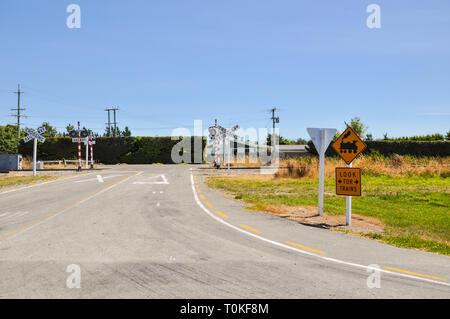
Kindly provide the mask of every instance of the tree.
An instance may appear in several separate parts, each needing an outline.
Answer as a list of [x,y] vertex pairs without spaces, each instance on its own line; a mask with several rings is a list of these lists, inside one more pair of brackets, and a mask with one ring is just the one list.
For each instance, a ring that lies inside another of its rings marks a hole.
[[[17,150],[17,126],[15,125],[7,125],[5,126],[0,126],[0,154],[16,154]],[[21,129],[20,137],[21,139],[25,137],[25,133]]]
[[55,127],[51,126],[49,122],[43,122],[41,126],[42,127],[46,128],[46,131],[41,135],[47,138],[51,138],[56,137],[58,133]]
[[346,126],[352,128],[358,136],[364,136],[368,128],[369,127],[362,123],[359,117],[355,117],[350,120],[350,124],[349,125],[346,121],[345,124]]
[[373,137],[371,133],[367,133],[369,134],[366,134],[365,140],[369,141],[373,141]]
[[450,139],[450,129],[446,134],[445,138],[448,142]]
[[302,138],[298,138],[296,142],[297,145],[307,145],[308,143],[308,141]]
[[[290,140],[281,136],[279,136],[279,140],[278,144],[281,145],[295,145],[296,143],[296,141],[292,140]],[[267,139],[267,145],[270,146],[272,145],[272,134],[269,133]]]
[[74,125],[70,124],[69,123],[66,127],[66,131],[68,135],[71,131],[75,130],[75,129]]
[[131,137],[132,134],[127,125],[124,130],[125,131],[122,131],[121,135],[124,137]]

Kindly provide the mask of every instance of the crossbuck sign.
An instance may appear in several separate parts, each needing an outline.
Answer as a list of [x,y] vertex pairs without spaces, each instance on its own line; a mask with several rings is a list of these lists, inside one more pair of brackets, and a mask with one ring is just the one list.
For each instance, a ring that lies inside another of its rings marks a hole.
[[45,138],[40,134],[43,134],[46,130],[45,126],[40,128],[36,130],[27,128],[24,129],[27,134],[28,134],[24,139],[25,144],[33,139],[34,140],[33,155],[33,176],[36,176],[37,156],[37,140],[38,140],[43,143],[45,142]]
[[26,128],[24,129],[25,131],[28,135],[24,138],[24,142],[27,143],[31,140],[34,139],[36,139],[43,143],[45,142],[45,139],[41,134],[45,133],[46,129],[45,127],[42,127],[37,130]]

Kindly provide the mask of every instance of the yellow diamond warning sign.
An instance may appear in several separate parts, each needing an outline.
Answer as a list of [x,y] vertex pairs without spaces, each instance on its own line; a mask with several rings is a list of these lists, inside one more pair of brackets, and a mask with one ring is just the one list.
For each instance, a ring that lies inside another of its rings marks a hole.
[[357,196],[361,196],[361,170],[358,168],[336,168],[336,195]]
[[350,164],[359,154],[365,150],[367,146],[359,137],[350,126],[344,132],[332,145],[332,146],[347,164]]

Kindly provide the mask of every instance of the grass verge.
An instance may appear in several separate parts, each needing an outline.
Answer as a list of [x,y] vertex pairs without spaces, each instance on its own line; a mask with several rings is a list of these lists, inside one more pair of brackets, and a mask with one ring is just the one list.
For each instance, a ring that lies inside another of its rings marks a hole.
[[4,177],[0,177],[0,189],[6,187],[33,183],[38,181],[42,181],[49,180],[56,178],[56,176],[2,176]]
[[[411,176],[367,176],[362,177],[363,189],[363,197],[353,197],[352,213],[377,219],[384,225],[384,231],[380,233],[362,233],[361,235],[400,247],[420,249],[426,251],[450,255],[450,179],[439,175]],[[318,178],[277,178],[270,176],[234,176],[232,177],[210,177],[205,181],[209,187],[221,189],[229,193],[236,198],[250,205],[249,209],[261,211],[270,211],[272,207],[294,207],[317,206],[318,196]],[[325,178],[325,190],[324,209],[327,215],[336,216],[345,215],[345,196],[335,196],[335,178]]]

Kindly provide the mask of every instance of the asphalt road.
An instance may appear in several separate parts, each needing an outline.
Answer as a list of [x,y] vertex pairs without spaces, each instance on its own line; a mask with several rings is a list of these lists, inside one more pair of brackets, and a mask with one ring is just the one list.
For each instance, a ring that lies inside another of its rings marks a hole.
[[[78,175],[39,185],[14,189],[0,193],[0,298],[450,298],[450,257],[393,247],[375,241],[307,226],[272,215],[244,210],[240,203],[226,198],[205,186],[201,172],[196,166],[130,165]],[[80,270],[80,288],[73,288],[67,281],[74,283],[70,265],[78,265]],[[369,288],[366,281],[376,283],[373,267],[380,267],[380,288]]]

